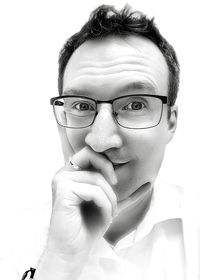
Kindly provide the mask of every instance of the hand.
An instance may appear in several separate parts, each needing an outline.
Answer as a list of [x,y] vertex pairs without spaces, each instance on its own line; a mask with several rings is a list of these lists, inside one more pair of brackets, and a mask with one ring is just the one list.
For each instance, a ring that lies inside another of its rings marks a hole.
[[97,240],[105,233],[111,223],[117,207],[117,201],[116,196],[111,186],[118,182],[111,162],[103,155],[95,152],[87,146],[73,156],[73,160],[77,165],[81,167],[81,170],[74,170],[73,167],[66,163],[65,167],[58,171],[53,180],[52,186],[53,196],[53,205],[51,221],[49,232],[49,236],[47,245],[47,249],[60,255],[67,259],[73,256],[80,256],[80,254],[88,254]]
[[[67,139],[66,130],[58,126],[61,138],[63,138],[63,151],[65,158],[65,167],[58,171],[55,176],[52,183],[52,192],[53,196],[52,203],[52,212],[47,243],[36,270],[36,280],[43,280],[60,280],[69,279],[74,280],[79,279],[79,276],[86,262],[90,251],[100,237],[104,235],[111,222],[117,206],[117,198],[111,186],[118,182],[111,162],[107,158],[100,154],[93,151],[87,146],[75,154]],[[73,157],[74,162],[82,168],[76,172],[69,163],[69,157]]]

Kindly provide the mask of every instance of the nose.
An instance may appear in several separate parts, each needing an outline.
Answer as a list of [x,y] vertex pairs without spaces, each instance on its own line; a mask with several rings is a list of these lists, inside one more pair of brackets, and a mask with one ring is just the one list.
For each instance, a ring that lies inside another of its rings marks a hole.
[[85,140],[86,144],[88,144],[94,151],[99,152],[104,152],[107,150],[114,148],[120,148],[123,144],[122,138],[119,132],[119,128],[113,116],[112,109],[110,104],[102,104],[97,115],[95,120],[87,134]]

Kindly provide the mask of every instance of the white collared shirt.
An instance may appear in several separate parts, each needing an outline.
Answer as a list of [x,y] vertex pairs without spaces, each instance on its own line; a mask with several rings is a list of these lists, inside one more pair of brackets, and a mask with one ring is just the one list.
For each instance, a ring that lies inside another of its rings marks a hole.
[[191,213],[185,205],[186,198],[184,195],[183,189],[177,186],[157,182],[154,188],[154,192],[149,210],[137,229],[130,233],[119,241],[114,247],[112,246],[102,238],[92,252],[87,266],[83,270],[80,280],[133,280],[182,280],[189,279],[193,280],[200,279],[200,250],[199,245],[200,238],[198,229],[197,227],[200,221],[197,220],[198,215],[194,215],[190,216]]
[[[195,280],[200,279],[200,243],[198,213],[188,211],[187,202],[188,197],[185,196],[182,188],[157,181],[154,187],[154,191],[150,207],[143,220],[135,230],[124,237],[113,248],[103,237],[98,243],[91,253],[87,264],[81,274],[80,280],[176,280]],[[15,240],[14,245],[0,252],[0,279],[21,279],[23,273],[31,267],[36,267],[46,241],[51,210],[50,203],[41,208],[25,210],[21,214],[21,222],[17,221],[20,227],[15,229]],[[7,275],[2,273],[7,272]]]

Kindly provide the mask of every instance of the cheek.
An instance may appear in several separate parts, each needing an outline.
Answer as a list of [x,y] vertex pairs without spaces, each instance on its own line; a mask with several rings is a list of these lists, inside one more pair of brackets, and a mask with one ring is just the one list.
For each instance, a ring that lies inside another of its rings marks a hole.
[[138,160],[139,165],[144,169],[149,169],[154,168],[156,171],[160,167],[164,154],[167,141],[167,134],[165,128],[156,127],[151,129],[146,130],[136,131],[135,130],[134,135],[130,135],[127,137],[128,141],[127,144],[127,148],[132,155],[132,158],[137,158]]
[[68,140],[72,147],[74,151],[74,152],[78,152],[80,150],[84,147],[85,147],[85,138],[88,132],[88,131],[87,127],[86,129],[71,129],[67,130],[67,134]]

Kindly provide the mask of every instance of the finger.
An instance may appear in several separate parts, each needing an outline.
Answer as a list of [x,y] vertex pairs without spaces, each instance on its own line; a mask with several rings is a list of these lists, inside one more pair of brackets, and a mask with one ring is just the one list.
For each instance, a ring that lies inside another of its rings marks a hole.
[[74,182],[81,183],[85,183],[93,185],[97,185],[101,187],[107,196],[110,201],[111,201],[112,207],[113,216],[114,216],[117,210],[117,199],[116,195],[113,190],[109,184],[103,176],[103,175],[96,172],[86,171],[80,171],[78,172],[70,172],[70,174],[66,172],[64,172],[62,173],[64,174],[66,173],[66,178],[73,180]]
[[110,201],[103,190],[98,186],[94,185],[86,184],[82,184],[78,185],[75,185],[73,188],[73,192],[76,197],[76,200],[75,205],[79,204],[84,201],[93,201],[101,210],[103,217],[104,222],[106,225],[110,223],[112,220],[112,206]]
[[102,174],[111,185],[115,185],[117,182],[117,178],[112,164],[106,157],[99,153],[94,152],[91,148],[87,146],[81,150],[72,157],[73,161],[80,167],[83,169],[88,169],[86,168],[92,167],[101,172]]
[[[101,187],[94,185],[87,184],[83,183],[76,183],[71,181],[70,184],[70,189],[65,187],[65,186],[62,181],[57,185],[56,196],[54,206],[53,208],[57,210],[62,209],[68,209],[72,207],[82,206],[81,205],[82,202],[88,202],[93,201],[97,207],[101,208],[101,212],[103,217],[104,224],[109,224],[112,220],[112,206],[111,202]],[[91,214],[93,213],[89,213],[87,214]]]

